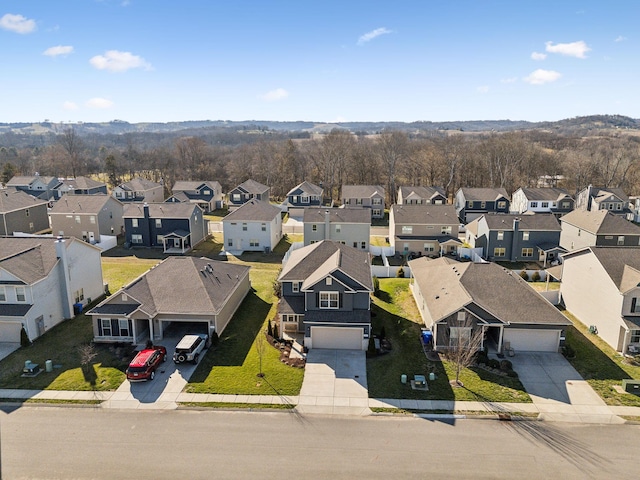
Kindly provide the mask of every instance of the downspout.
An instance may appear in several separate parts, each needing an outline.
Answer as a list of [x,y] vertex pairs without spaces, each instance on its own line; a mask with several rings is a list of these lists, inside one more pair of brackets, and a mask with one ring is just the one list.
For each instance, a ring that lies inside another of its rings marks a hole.
[[61,298],[62,302],[63,316],[66,320],[72,318],[72,302],[70,288],[70,279],[69,264],[67,254],[65,241],[62,237],[58,237],[55,243],[57,257],[60,261],[60,266],[61,270],[60,275],[60,283],[62,287]]

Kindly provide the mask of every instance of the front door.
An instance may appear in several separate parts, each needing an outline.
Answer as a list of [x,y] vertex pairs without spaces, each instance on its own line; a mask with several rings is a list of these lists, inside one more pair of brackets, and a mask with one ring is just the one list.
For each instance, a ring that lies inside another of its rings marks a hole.
[[89,242],[93,244],[94,242],[95,244],[95,237],[94,232],[89,232]]

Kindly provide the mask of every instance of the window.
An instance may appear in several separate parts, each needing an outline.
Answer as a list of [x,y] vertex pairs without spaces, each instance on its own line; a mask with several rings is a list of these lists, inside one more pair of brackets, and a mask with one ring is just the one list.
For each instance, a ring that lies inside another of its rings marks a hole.
[[467,208],[473,208],[473,201],[468,201],[467,204]]
[[412,226],[408,226],[404,225],[403,227],[402,225],[402,234],[412,234],[413,228]]
[[506,202],[504,201],[499,201],[497,204],[497,208],[500,209],[506,209]]
[[529,232],[527,231],[523,231],[522,234],[522,240],[524,241],[528,241],[529,239]]
[[131,237],[131,242],[134,244],[142,244],[143,242],[142,235],[140,234],[132,234]]
[[538,207],[538,203],[537,201],[535,202],[531,202],[531,208],[536,208]]
[[549,202],[542,202],[541,205],[542,208],[549,208]]
[[367,248],[366,246],[366,244],[367,246],[366,241],[362,241],[361,243],[361,247],[363,250]]
[[312,231],[315,232],[317,231],[317,226],[316,224],[312,224]]
[[332,285],[332,277],[326,277],[326,285]]
[[423,246],[425,252],[431,252],[435,251],[435,245],[432,243],[424,243]]
[[261,225],[261,229],[262,231],[266,231],[266,223],[262,223]]
[[111,320],[109,319],[100,319],[101,328],[102,332],[102,336],[112,336],[111,324]]
[[96,220],[95,215],[94,217],[93,215],[89,217],[90,221],[91,224],[95,224],[96,222]]
[[372,215],[378,217],[379,217],[383,214],[382,213],[380,209],[373,209],[372,211]]
[[336,233],[340,233],[341,231],[341,225],[336,223],[335,228]]
[[84,295],[83,290],[82,288],[77,291],[76,291],[74,295],[75,299],[75,303],[78,303],[84,300]]
[[451,235],[452,231],[452,227],[450,226],[442,226],[441,229],[441,234],[444,235]]
[[363,199],[359,198],[357,199],[356,200],[356,205],[362,205],[363,203]]
[[292,195],[292,200],[290,201],[294,204],[297,204],[298,202],[298,196],[296,195]]
[[353,248],[357,248],[358,243],[359,242],[355,241],[353,243]]
[[504,231],[498,231],[497,234],[497,240],[502,241],[500,240],[504,240]]
[[640,302],[638,302],[638,298],[634,297],[633,299],[632,297],[631,307],[630,311],[632,312],[630,313],[640,313]]
[[240,202],[241,200],[241,195],[236,193],[232,195],[232,201],[235,202]]
[[533,257],[533,248],[523,248],[522,251],[522,257]]
[[309,196],[301,196],[301,202],[304,203],[309,203]]
[[29,217],[30,214],[29,209],[26,209],[25,212],[26,217]]
[[612,203],[608,203],[607,205],[609,210],[613,210],[614,206],[614,204]]
[[292,291],[293,293],[297,293],[299,292],[300,282],[292,282]]
[[409,243],[404,243],[403,246],[403,250],[405,253],[409,251]]
[[570,207],[570,202],[566,201],[565,201],[561,203],[561,208],[564,209],[569,209]]
[[16,287],[15,292],[16,290],[16,298],[18,302],[25,302],[26,300],[26,295],[25,288],[23,287]]
[[622,208],[622,204],[620,203],[616,203],[615,205],[615,209],[617,210],[621,210]]
[[623,236],[618,236],[617,240],[617,244],[620,245],[624,245],[625,237]]
[[230,247],[234,246],[233,245],[233,241],[232,239],[228,239],[227,244]]
[[247,223],[243,223],[242,225],[242,229],[243,231],[247,231],[248,228]]
[[164,236],[162,235],[157,235],[156,239],[156,243],[159,244],[163,244]]
[[464,345],[469,345],[471,338],[471,327],[450,327],[450,339],[449,346]]
[[130,221],[132,222],[132,226],[133,228],[137,228],[138,226],[138,219],[136,218],[134,218]]
[[6,295],[6,291],[4,286],[0,286],[0,302],[6,302],[7,298]]
[[466,314],[464,311],[461,311],[457,312],[457,321],[460,322],[464,322],[466,319]]
[[[436,199],[435,201],[434,199],[434,204],[437,205],[442,205],[443,203],[444,202],[440,199]],[[421,199],[419,202],[421,203]]]
[[160,219],[155,219],[155,227],[158,228],[162,228],[162,220]]
[[298,322],[298,316],[296,315],[282,315],[282,321],[286,323],[293,323]]
[[320,301],[319,308],[324,309],[339,309],[339,292],[320,292],[319,297]]
[[640,343],[640,330],[638,329],[634,329],[636,330],[630,330],[630,342],[633,343]]
[[506,254],[506,248],[504,247],[496,247],[498,248],[494,248],[494,257],[504,257]]
[[260,245],[260,244],[259,240],[255,239],[250,239],[250,247],[259,247]]
[[486,207],[486,202],[482,201],[484,202],[481,202],[480,208],[483,209],[487,208]]
[[381,205],[382,203],[382,199],[380,198],[373,198],[372,201],[372,205]]
[[211,193],[211,191],[207,189],[208,190],[203,190],[203,195],[210,195]]
[[80,224],[81,222],[81,217],[77,215],[75,217],[75,223]]

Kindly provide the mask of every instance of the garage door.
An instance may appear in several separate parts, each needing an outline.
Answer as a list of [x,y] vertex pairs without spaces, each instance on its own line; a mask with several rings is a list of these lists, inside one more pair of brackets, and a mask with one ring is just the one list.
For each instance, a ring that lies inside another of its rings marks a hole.
[[504,331],[504,342],[511,342],[511,346],[516,352],[521,351],[550,352],[557,352],[559,345],[560,330],[517,329],[510,329],[506,328]]
[[362,350],[363,340],[363,328],[321,327],[311,327],[312,348],[337,349],[347,349]]
[[0,321],[0,341],[3,342],[16,343],[20,343],[20,336],[22,324],[18,322],[4,322]]

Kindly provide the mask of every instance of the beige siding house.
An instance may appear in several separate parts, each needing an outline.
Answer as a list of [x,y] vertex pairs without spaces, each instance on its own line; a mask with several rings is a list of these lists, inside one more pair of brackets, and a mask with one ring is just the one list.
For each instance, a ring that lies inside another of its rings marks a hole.
[[99,194],[101,195],[65,195],[55,203],[49,213],[51,221],[52,232],[56,235],[65,236],[71,236],[92,243],[100,243],[103,235],[111,236],[122,234],[124,229],[123,214],[124,207],[122,203],[109,195]]

